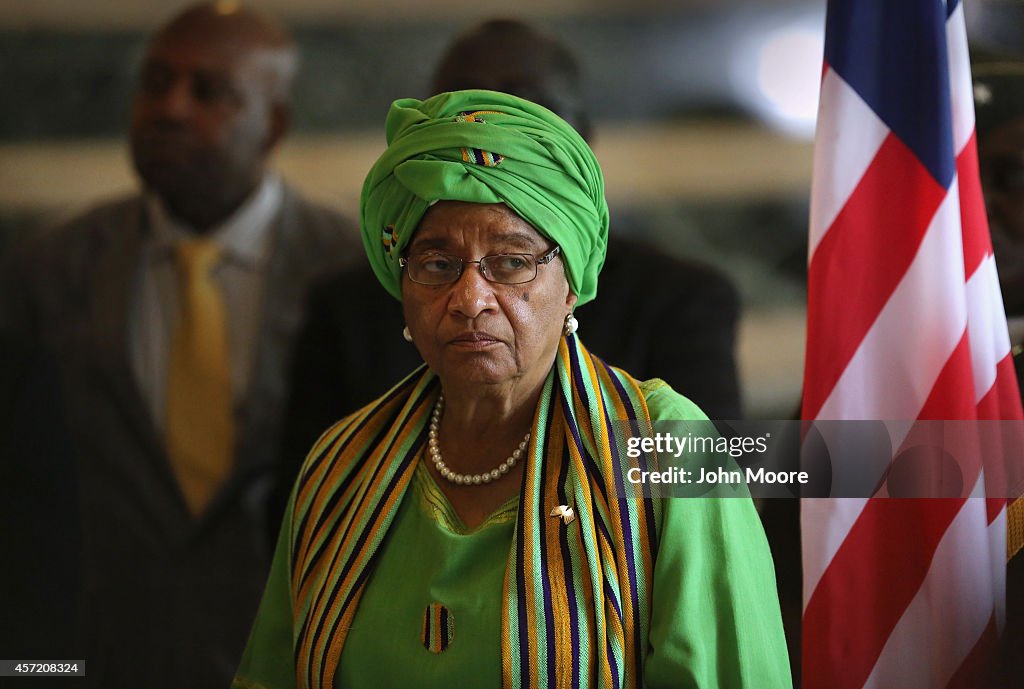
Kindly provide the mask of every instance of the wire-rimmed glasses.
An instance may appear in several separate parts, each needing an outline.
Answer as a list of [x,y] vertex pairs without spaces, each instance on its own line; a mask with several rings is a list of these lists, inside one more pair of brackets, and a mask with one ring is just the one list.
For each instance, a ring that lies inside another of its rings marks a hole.
[[500,284],[520,284],[529,282],[537,278],[538,266],[551,262],[560,252],[560,247],[556,246],[547,252],[538,256],[522,253],[504,253],[485,256],[478,260],[466,260],[458,257],[431,251],[400,258],[399,265],[407,271],[410,280],[419,284],[432,285],[442,285],[456,282],[461,276],[466,264],[478,264],[482,276],[489,281]]

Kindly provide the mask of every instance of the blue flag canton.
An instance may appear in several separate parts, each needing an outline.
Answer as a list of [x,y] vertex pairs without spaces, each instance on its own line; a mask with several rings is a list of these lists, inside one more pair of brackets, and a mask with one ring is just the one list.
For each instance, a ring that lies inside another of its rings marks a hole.
[[959,3],[938,0],[829,0],[826,26],[825,57],[830,67],[849,84],[889,128],[908,147],[943,188],[949,187],[955,173],[955,153],[953,149],[950,83],[946,34],[946,20]]

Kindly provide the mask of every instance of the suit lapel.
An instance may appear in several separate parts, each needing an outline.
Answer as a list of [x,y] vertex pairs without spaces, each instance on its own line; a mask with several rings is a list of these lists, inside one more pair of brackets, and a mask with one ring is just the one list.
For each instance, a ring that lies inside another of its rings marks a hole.
[[279,418],[286,393],[286,372],[289,356],[289,346],[300,323],[307,264],[303,257],[295,255],[303,245],[297,236],[301,229],[298,225],[296,201],[289,189],[285,187],[281,205],[273,224],[264,291],[264,301],[248,387],[238,420],[237,473],[242,477],[255,473],[264,473],[276,458]]
[[93,285],[90,291],[94,300],[91,306],[92,335],[94,351],[93,361],[98,362],[100,384],[106,384],[117,406],[127,418],[131,428],[138,429],[139,439],[147,451],[148,456],[164,459],[164,451],[147,406],[140,391],[130,364],[129,345],[129,315],[135,291],[146,221],[141,201],[126,210],[126,217],[112,219],[110,226],[98,239],[102,244],[95,253],[95,265],[92,270]]
[[[135,377],[130,358],[130,315],[136,293],[141,254],[147,233],[147,220],[141,197],[137,203],[129,204],[121,213],[110,216],[107,227],[95,235],[96,245],[89,254],[93,264],[88,271],[90,284],[85,291],[92,298],[88,308],[88,344],[93,350],[87,360],[94,362],[89,384],[102,389],[115,413],[123,419],[125,432],[131,435],[139,448],[138,454],[125,452],[123,461],[148,463],[149,467],[141,475],[155,476],[157,480],[138,483],[135,490],[157,490],[140,501],[155,508],[150,515],[171,542],[182,542],[193,523],[168,460],[165,447]],[[125,465],[126,475],[137,475],[140,469]]]

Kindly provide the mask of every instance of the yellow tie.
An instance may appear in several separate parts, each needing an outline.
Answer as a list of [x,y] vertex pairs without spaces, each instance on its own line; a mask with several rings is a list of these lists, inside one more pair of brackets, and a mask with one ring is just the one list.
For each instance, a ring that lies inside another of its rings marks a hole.
[[169,360],[167,399],[166,435],[170,461],[192,514],[200,514],[228,476],[233,464],[234,430],[225,307],[220,291],[212,278],[211,272],[220,254],[220,246],[209,240],[193,239],[181,243],[176,249],[179,286],[179,318],[173,337]]

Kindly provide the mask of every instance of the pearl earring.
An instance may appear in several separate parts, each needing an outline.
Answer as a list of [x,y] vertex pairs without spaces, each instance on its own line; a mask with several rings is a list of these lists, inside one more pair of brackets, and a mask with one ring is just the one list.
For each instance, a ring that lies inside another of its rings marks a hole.
[[578,329],[579,323],[572,313],[569,313],[565,319],[564,330],[564,334],[567,336],[573,335]]
[[408,342],[413,342],[413,338],[408,326],[405,326],[402,331],[403,338]]

